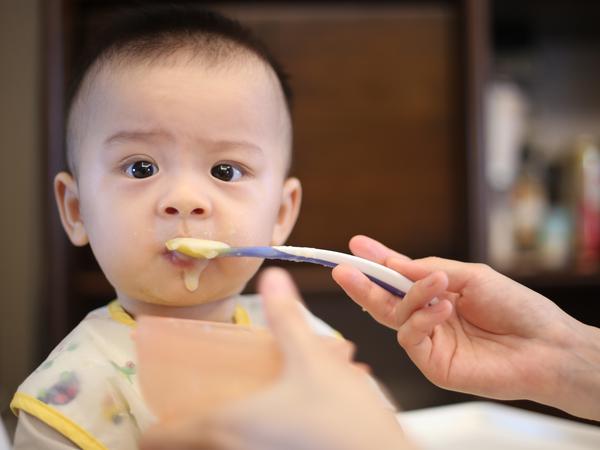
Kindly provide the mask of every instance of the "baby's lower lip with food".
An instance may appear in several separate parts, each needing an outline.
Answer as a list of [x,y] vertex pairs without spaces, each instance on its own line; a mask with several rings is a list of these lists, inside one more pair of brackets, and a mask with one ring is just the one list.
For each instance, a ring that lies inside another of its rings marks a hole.
[[190,268],[198,264],[198,260],[196,259],[175,251],[165,251],[163,254],[167,260],[176,266],[182,268]]

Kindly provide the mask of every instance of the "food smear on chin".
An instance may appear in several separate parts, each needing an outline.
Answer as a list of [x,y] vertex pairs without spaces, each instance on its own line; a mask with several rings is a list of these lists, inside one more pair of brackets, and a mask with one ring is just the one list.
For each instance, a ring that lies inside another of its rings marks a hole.
[[185,269],[183,273],[183,277],[185,286],[188,291],[192,292],[196,291],[199,285],[199,278],[202,271],[204,267],[203,266],[193,267],[194,268]]

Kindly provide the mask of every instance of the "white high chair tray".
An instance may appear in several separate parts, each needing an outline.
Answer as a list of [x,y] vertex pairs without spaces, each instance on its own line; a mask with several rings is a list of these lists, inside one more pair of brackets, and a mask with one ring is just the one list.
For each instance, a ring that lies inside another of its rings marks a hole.
[[600,426],[596,426],[527,411],[521,409],[490,402],[467,402],[459,404],[428,408],[399,413],[398,418],[408,436],[424,450],[550,450],[600,450]]

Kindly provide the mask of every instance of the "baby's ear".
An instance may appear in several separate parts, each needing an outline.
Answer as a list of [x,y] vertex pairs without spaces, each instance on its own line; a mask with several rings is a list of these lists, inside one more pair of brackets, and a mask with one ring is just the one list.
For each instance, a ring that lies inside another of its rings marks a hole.
[[299,213],[302,195],[302,190],[300,182],[297,178],[288,178],[284,183],[282,191],[282,198],[276,224],[273,231],[271,245],[282,245],[286,241],[292,230],[296,222]]
[[77,246],[82,246],[88,244],[88,237],[81,217],[78,188],[74,178],[68,172],[61,172],[54,178],[54,187],[55,197],[59,211],[62,224],[72,243]]

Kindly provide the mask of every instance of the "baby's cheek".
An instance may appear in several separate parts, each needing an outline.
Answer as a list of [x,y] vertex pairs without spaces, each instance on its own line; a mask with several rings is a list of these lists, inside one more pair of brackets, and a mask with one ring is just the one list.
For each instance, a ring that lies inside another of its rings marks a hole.
[[225,263],[227,263],[227,273],[236,277],[245,277],[249,278],[253,276],[258,270],[261,264],[262,264],[262,260],[257,258],[224,257],[220,259]]
[[115,232],[106,234],[90,241],[93,252],[104,274],[113,287],[119,288],[126,284],[131,284],[148,273],[148,264],[151,259],[144,247],[138,245],[143,238],[130,233],[123,232],[123,235]]
[[257,272],[261,266],[262,260],[255,258],[241,258],[235,257],[229,258],[225,257],[218,260],[222,265],[220,271],[223,283],[228,283],[237,290],[242,290],[250,280]]
[[261,227],[257,229],[253,229],[250,227],[243,228],[244,221],[242,221],[240,226],[232,225],[226,228],[222,228],[220,231],[218,240],[225,242],[232,247],[237,246],[266,246],[270,245],[272,230],[268,227]]
[[103,272],[111,285],[116,289],[123,289],[124,286],[130,285],[139,282],[139,278],[145,273],[138,268],[136,264],[132,264],[126,256],[127,255],[119,255],[114,252],[110,253],[111,254],[103,255],[97,258]]

